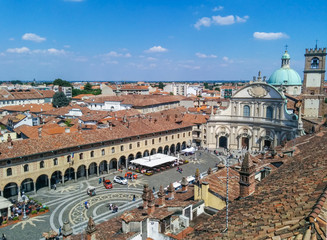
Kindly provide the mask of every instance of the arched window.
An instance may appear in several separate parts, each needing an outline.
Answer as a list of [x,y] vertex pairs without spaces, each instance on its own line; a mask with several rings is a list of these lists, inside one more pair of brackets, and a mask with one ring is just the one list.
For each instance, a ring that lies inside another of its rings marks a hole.
[[132,149],[132,144],[129,144],[129,149]]
[[26,164],[23,166],[24,172],[28,172],[29,171],[29,167],[28,164]]
[[120,147],[121,151],[124,151],[124,146],[122,144]]
[[250,117],[250,107],[247,105],[246,104],[243,108],[243,116],[248,117]]
[[79,159],[82,160],[83,158],[83,153],[80,153],[79,155]]
[[272,119],[273,117],[273,109],[270,105],[269,107],[268,105],[266,113],[266,118]]
[[44,168],[44,161],[41,161],[40,164],[40,168]]
[[53,165],[58,165],[58,159],[56,158],[54,159],[53,160]]
[[112,153],[115,153],[115,148],[113,146],[111,150],[112,150]]
[[319,59],[316,57],[312,59],[311,62],[311,68],[314,69],[318,69],[319,67]]
[[101,152],[103,157],[105,154],[105,149],[101,149],[103,150]]
[[71,162],[71,155],[68,155],[67,158],[67,162]]
[[91,151],[90,153],[90,157],[94,157],[94,151]]
[[11,176],[12,174],[12,168],[8,168],[7,171],[7,176]]

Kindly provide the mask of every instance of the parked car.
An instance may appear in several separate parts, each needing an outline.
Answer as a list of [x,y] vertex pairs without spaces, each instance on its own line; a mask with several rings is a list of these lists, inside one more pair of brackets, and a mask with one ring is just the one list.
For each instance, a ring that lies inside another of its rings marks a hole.
[[104,182],[103,183],[106,189],[110,189],[113,188],[112,182],[109,180],[104,180]]
[[125,174],[125,178],[129,179],[133,179],[131,178],[136,179],[137,179],[137,174],[135,174],[131,172],[126,172]]
[[121,176],[115,176],[113,181],[120,184],[126,185],[127,183],[127,179]]

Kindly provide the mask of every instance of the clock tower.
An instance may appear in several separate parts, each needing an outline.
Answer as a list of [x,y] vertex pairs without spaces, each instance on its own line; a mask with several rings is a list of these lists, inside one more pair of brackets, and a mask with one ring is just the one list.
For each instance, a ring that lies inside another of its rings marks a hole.
[[303,102],[303,111],[304,117],[313,118],[317,118],[322,117],[323,114],[322,109],[324,101],[324,93],[323,91],[325,76],[326,48],[323,49],[319,48],[318,50],[317,46],[313,49],[306,49],[305,58],[304,75],[302,96]]

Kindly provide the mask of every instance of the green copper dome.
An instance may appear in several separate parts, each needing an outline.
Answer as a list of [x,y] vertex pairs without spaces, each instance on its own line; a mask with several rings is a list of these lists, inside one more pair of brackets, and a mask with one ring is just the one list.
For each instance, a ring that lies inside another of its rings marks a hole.
[[285,85],[283,86],[290,85],[302,85],[302,82],[300,77],[298,73],[294,70],[290,68],[285,68],[283,67],[277,70],[272,74],[267,82],[268,83],[272,85]]
[[268,81],[266,82],[274,86],[279,85],[285,85],[283,86],[292,85],[302,85],[302,82],[300,77],[298,73],[292,69],[290,67],[290,56],[286,50],[281,59],[282,61],[282,67],[274,72],[270,77]]

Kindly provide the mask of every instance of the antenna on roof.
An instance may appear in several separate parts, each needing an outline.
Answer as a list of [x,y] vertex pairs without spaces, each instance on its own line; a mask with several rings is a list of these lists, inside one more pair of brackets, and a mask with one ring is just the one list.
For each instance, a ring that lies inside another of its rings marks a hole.
[[317,45],[318,40],[316,40],[315,50],[316,49],[318,48]]
[[226,227],[223,231],[223,233],[226,232],[227,234],[228,230],[228,218],[229,214],[228,216],[229,208],[228,210],[229,204],[229,179],[232,178],[237,178],[234,176],[235,177],[230,177],[229,174],[229,169],[230,165],[229,164],[229,160],[231,156],[231,155],[227,157],[226,160],[225,164],[227,171],[226,177],[218,177],[218,179],[221,178],[226,178]]

